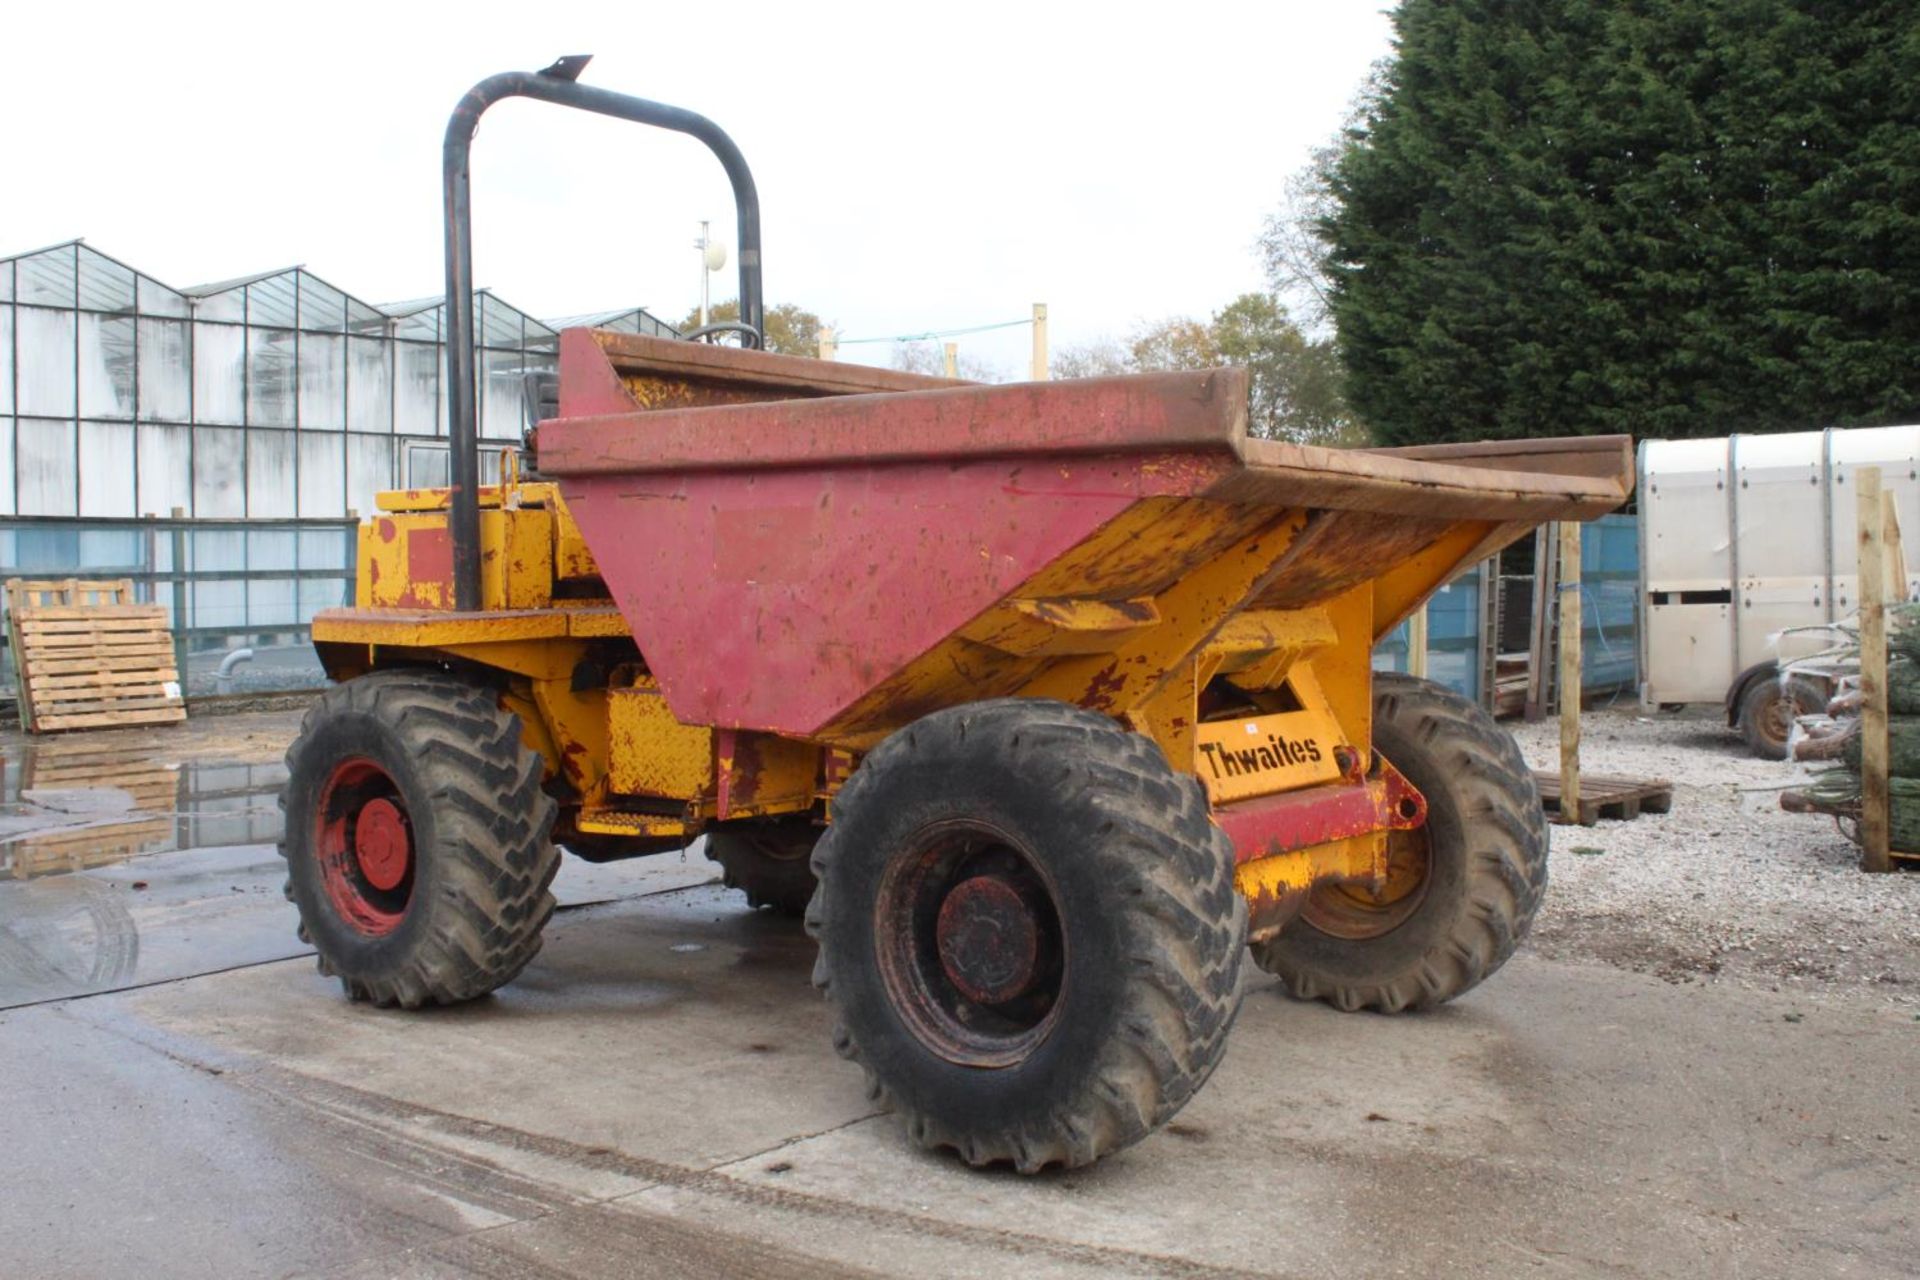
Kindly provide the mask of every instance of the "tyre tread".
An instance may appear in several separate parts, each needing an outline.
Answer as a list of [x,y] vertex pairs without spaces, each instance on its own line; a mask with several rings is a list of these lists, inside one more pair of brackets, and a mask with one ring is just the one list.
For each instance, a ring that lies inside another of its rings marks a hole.
[[[515,979],[541,948],[541,932],[557,905],[550,888],[559,866],[559,852],[549,838],[557,806],[542,788],[543,766],[539,755],[522,743],[520,718],[500,705],[496,691],[442,670],[395,669],[361,676],[328,688],[305,715],[300,736],[286,754],[290,785],[310,766],[303,758],[304,744],[329,716],[344,712],[364,713],[393,727],[418,759],[423,788],[436,807],[442,893],[438,902],[421,904],[436,915],[421,941],[385,975],[339,978],[348,997],[383,1007],[459,1004]],[[320,953],[317,964],[322,974],[337,975],[339,960]],[[284,833],[278,847],[281,858],[291,860],[290,836]],[[310,945],[315,933],[303,919],[297,932]],[[291,875],[284,892],[293,899]]]
[[[921,1147],[950,1147],[973,1166],[1009,1162],[1025,1174],[1053,1165],[1079,1167],[1143,1137],[1184,1105],[1217,1067],[1241,1001],[1247,919],[1245,902],[1234,887],[1234,849],[1214,822],[1198,781],[1173,771],[1155,743],[1070,704],[1031,699],[998,699],[937,712],[895,734],[868,756],[836,798],[837,812],[885,801],[890,775],[955,759],[984,741],[1005,758],[1042,754],[1052,786],[1091,797],[1107,823],[1084,847],[1107,881],[1128,888],[1131,974],[1116,1036],[1071,1105],[1054,1108],[1044,1123],[999,1131],[985,1126],[962,1133],[906,1107],[872,1068],[839,1009],[829,948],[822,945],[812,978],[836,1012],[835,1049],[865,1070],[869,1095],[903,1113],[908,1133]],[[837,824],[816,844],[811,863],[820,884],[806,912],[807,928],[817,940],[830,933],[837,911],[863,909],[834,894]]]

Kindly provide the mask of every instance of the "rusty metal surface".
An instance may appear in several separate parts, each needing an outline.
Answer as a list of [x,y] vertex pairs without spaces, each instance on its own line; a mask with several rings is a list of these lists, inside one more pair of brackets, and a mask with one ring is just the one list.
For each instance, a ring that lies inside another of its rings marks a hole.
[[1380,775],[1364,782],[1314,787],[1215,807],[1215,820],[1235,844],[1237,862],[1243,862],[1389,829],[1411,829],[1425,822],[1425,798],[1396,770],[1382,760]]
[[715,770],[713,734],[710,729],[678,722],[668,710],[657,688],[637,687],[610,690],[607,697],[609,788],[616,793],[650,795],[685,799],[700,796],[712,787]]
[[1368,511],[1391,515],[1461,519],[1589,519],[1618,507],[1630,493],[1634,478],[1630,457],[1619,470],[1603,475],[1503,470],[1452,462],[1437,462],[1368,451],[1343,450],[1258,439],[1242,439],[1237,450],[1243,464],[1207,495],[1225,501]]
[[[1044,459],[1044,466],[1092,456],[1143,455],[1141,469],[1182,453],[1217,458],[1220,466],[1189,467],[1183,486],[1158,491],[1193,494],[1223,476],[1245,431],[1246,375],[1237,369],[805,399],[652,411],[602,411],[599,415],[552,420],[540,426],[539,461],[542,474],[556,476],[571,501],[582,478],[801,467],[849,469],[899,463],[951,466],[986,457]],[[596,369],[595,386],[607,377]]]
[[[601,571],[675,713],[683,722],[816,735],[841,712],[956,632],[1137,500],[1194,485],[1196,464],[1175,455],[1149,468],[1130,458],[1033,467],[1013,458],[933,465],[691,472],[679,475],[592,476],[570,482],[569,505],[597,555]],[[948,681],[941,704],[983,696],[966,681]]]
[[1445,535],[1454,525],[1450,521],[1365,512],[1318,511],[1291,548],[1271,583],[1257,596],[1253,607],[1280,610],[1296,609],[1321,602],[1381,575],[1387,568],[1419,552]]

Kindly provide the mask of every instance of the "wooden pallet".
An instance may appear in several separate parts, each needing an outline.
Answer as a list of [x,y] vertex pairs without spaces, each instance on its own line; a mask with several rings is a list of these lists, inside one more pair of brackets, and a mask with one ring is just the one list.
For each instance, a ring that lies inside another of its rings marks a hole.
[[8,632],[19,680],[21,724],[32,733],[177,722],[185,719],[171,635],[162,605],[134,603],[131,581],[45,580],[12,579],[6,583]]
[[[1642,812],[1664,814],[1670,810],[1673,784],[1663,779],[1643,779],[1583,774],[1580,779],[1579,813],[1571,819],[1584,826],[1592,826],[1602,817],[1630,821]],[[1560,776],[1557,771],[1535,771],[1533,775],[1540,793],[1544,809],[1563,823],[1570,819],[1561,813]]]

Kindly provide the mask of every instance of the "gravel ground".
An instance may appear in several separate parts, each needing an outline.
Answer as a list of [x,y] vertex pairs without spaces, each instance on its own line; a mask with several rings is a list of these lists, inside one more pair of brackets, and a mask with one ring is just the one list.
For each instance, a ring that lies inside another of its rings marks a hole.
[[[1806,778],[1805,767],[1752,759],[1711,708],[1669,714],[1615,708],[1587,712],[1583,719],[1582,766],[1589,773],[1667,779],[1675,785],[1671,813],[1582,827],[1552,827],[1550,889],[1530,944],[1544,955],[1600,960],[1681,983],[1731,981],[1776,991],[1842,994],[1920,1008],[1920,872],[1867,875],[1857,870],[1858,850],[1824,817],[1781,812],[1777,792]],[[1535,769],[1558,768],[1558,723],[1509,724]]]

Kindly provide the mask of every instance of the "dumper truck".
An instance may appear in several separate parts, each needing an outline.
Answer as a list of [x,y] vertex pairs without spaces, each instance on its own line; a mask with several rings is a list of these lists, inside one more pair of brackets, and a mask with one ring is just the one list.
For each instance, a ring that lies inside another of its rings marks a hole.
[[[1250,964],[1341,1010],[1413,1011],[1456,998],[1499,968],[1527,932],[1547,883],[1547,832],[1532,778],[1513,741],[1476,706],[1433,684],[1370,670],[1372,645],[1448,579],[1546,520],[1583,519],[1618,506],[1631,483],[1630,449],[1619,437],[1346,453],[1250,436],[1248,373],[1233,369],[982,386],[758,351],[763,314],[757,193],[738,148],[705,117],[578,83],[577,62],[478,84],[449,123],[446,156],[452,485],[384,493],[360,529],[356,603],[314,617],[313,642],[331,679],[288,754],[283,851],[303,937],[352,999],[402,1008],[470,1000],[514,979],[538,952],[560,850],[601,861],[703,847],[750,903],[804,916],[838,1048],[920,1144],[1027,1171],[1086,1164],[1151,1134],[1188,1101],[1219,1064]],[[738,202],[740,347],[573,328],[560,334],[557,387],[498,484],[478,483],[466,153],[481,111],[516,94],[692,134],[719,156]]]

